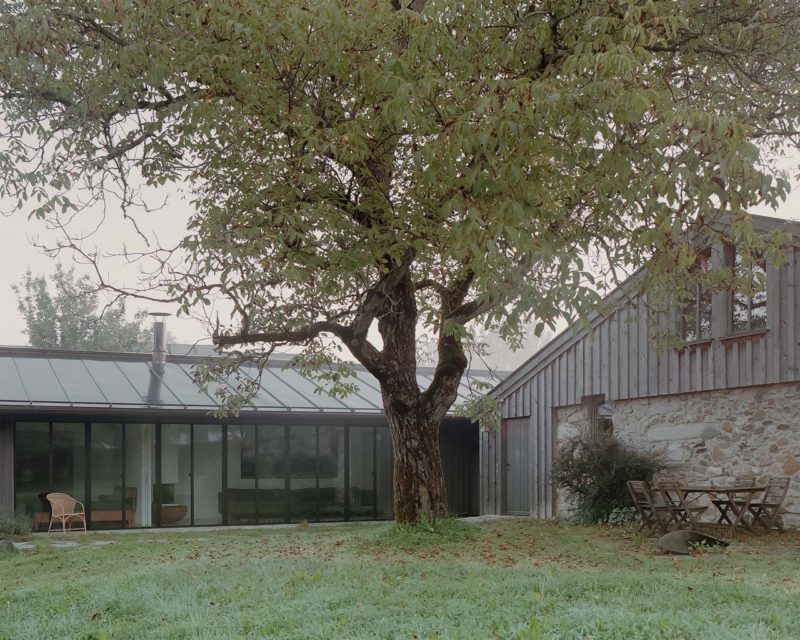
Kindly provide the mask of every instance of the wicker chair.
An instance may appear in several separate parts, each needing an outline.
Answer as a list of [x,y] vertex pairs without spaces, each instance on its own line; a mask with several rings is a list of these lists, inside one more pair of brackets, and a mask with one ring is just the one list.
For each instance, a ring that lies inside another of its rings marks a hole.
[[80,502],[67,494],[61,493],[49,493],[46,497],[51,506],[51,517],[48,532],[52,532],[54,522],[61,521],[62,533],[68,530],[80,530],[82,529],[73,529],[72,522],[77,521],[82,524],[83,531],[87,531],[84,505]]

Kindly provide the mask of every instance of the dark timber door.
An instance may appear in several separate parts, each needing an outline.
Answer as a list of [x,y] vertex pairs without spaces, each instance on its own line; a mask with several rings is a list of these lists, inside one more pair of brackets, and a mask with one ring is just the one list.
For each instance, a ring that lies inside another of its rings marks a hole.
[[505,513],[513,515],[530,515],[530,476],[529,453],[529,435],[530,421],[528,417],[522,418],[507,419],[502,421],[502,438],[503,442],[502,461],[504,508]]

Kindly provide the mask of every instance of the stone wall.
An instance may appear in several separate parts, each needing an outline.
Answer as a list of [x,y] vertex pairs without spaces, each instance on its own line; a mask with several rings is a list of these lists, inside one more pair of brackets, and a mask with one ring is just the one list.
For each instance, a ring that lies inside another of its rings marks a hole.
[[615,433],[624,441],[639,449],[653,451],[664,455],[669,466],[662,476],[679,478],[706,483],[726,484],[739,475],[756,475],[762,482],[768,476],[792,476],[792,481],[784,507],[786,511],[784,522],[787,526],[800,527],[800,382],[614,402],[613,420]]

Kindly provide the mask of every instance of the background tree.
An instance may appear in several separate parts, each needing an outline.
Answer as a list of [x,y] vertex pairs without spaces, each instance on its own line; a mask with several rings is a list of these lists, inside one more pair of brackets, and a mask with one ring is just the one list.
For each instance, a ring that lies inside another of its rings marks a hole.
[[34,276],[29,269],[19,284],[13,287],[18,299],[18,307],[25,320],[28,339],[31,346],[41,348],[137,352],[148,351],[151,347],[151,332],[145,324],[148,312],[139,312],[132,321],[127,319],[124,302],[102,308],[96,287],[87,274],[77,279],[73,268],[65,271],[61,264],[57,264],[55,272],[49,279],[52,286],[52,293],[45,275]]
[[[28,0],[0,19],[0,92],[5,123],[0,168],[5,179],[0,194],[33,205],[34,213],[49,220],[106,196],[113,189],[128,207],[137,180],[153,187],[182,180],[193,192],[195,209],[178,263],[159,253],[167,268],[157,280],[184,309],[225,298],[233,310],[231,320],[214,328],[219,347],[243,347],[232,358],[267,356],[277,345],[304,345],[303,371],[333,380],[341,392],[351,389],[340,353],[345,348],[379,380],[393,441],[395,514],[399,522],[444,515],[447,507],[438,443],[439,424],[452,404],[468,360],[464,342],[477,321],[511,338],[534,319],[538,333],[561,317],[585,316],[617,269],[649,262],[647,285],[680,277],[696,258],[689,230],[701,230],[722,212],[731,213],[733,241],[754,247],[743,210],[758,203],[777,205],[789,185],[768,163],[784,145],[797,143],[799,11],[794,0],[537,0],[522,2],[507,0],[234,0],[179,3],[168,0],[134,3]],[[421,329],[437,337],[437,364],[431,384],[423,390],[416,380],[415,339]],[[72,194],[80,184],[80,206]]]

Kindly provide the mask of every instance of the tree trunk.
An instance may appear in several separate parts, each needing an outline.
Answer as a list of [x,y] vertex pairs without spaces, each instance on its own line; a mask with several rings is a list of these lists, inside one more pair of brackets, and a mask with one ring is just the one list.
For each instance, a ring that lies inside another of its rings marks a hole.
[[430,386],[424,393],[420,390],[416,376],[416,331],[417,313],[414,284],[407,270],[392,291],[390,311],[378,318],[378,326],[384,345],[382,356],[382,369],[376,373],[381,385],[382,398],[392,437],[394,458],[393,486],[394,490],[394,514],[397,522],[415,524],[422,519],[435,519],[445,517],[449,512],[439,442],[440,424],[457,395],[458,384],[467,361],[460,348],[450,337],[440,344],[440,361]]
[[416,523],[423,519],[435,519],[447,516],[448,506],[445,482],[439,443],[440,420],[421,415],[417,412],[396,412],[389,410],[387,413],[393,445],[394,462],[393,479],[395,520],[399,523]]

